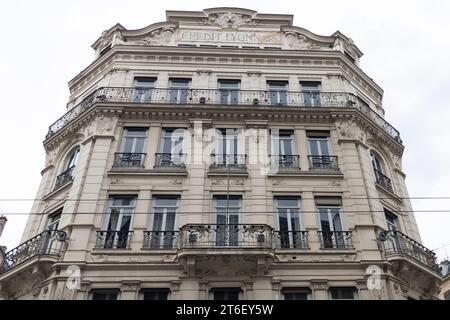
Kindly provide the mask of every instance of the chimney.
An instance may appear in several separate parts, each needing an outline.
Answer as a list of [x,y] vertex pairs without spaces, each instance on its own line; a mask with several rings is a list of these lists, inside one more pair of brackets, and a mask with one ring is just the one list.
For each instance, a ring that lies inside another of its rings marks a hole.
[[2,215],[1,217],[0,215],[0,237],[1,237],[4,227],[7,221],[7,218],[6,217]]

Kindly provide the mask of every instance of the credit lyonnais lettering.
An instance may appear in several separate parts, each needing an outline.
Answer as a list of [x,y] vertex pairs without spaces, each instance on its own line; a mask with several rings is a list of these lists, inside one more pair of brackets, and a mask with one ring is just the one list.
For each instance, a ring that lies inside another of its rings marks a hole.
[[212,42],[235,43],[258,44],[282,44],[282,37],[280,32],[257,32],[235,31],[180,31],[179,36],[179,41],[198,42]]

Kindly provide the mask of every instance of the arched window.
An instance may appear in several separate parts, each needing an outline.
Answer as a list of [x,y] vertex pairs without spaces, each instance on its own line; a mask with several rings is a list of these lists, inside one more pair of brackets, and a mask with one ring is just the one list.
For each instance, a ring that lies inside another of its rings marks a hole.
[[386,169],[384,165],[384,163],[379,155],[374,152],[371,152],[371,158],[374,171],[376,180],[376,183],[385,189],[391,192],[393,192],[392,184],[391,179],[387,176]]
[[72,151],[68,156],[66,161],[66,165],[64,169],[64,171],[71,168],[75,166],[77,161],[80,149],[78,146],[77,148]]
[[79,145],[69,153],[66,158],[60,174],[57,176],[55,185],[54,190],[59,188],[71,181],[72,181],[73,177],[73,172],[76,164],[80,149]]

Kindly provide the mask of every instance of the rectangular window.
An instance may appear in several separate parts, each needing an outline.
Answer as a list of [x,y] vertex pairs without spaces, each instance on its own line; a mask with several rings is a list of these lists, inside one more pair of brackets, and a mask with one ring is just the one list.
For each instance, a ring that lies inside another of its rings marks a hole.
[[310,300],[311,298],[311,290],[308,288],[283,288],[281,293],[282,293],[283,300]]
[[275,106],[286,106],[288,101],[288,81],[267,81],[267,85],[269,97],[270,105]]
[[392,231],[398,230],[397,221],[397,216],[388,210],[386,209],[384,209],[385,217],[387,224],[388,230],[394,230]]
[[147,128],[124,128],[124,135],[122,141],[122,147],[121,149],[123,153],[143,153],[145,149],[145,145],[147,134]]
[[187,103],[190,92],[191,79],[173,78],[169,80],[169,102],[175,104],[183,104]]
[[170,249],[174,248],[175,242],[175,234],[176,218],[179,206],[179,196],[156,196],[152,198],[151,225],[149,243],[150,248],[165,248]]
[[138,102],[143,103],[152,101],[152,95],[154,91],[156,80],[156,78],[140,77],[134,79],[134,83],[133,85],[134,89],[133,96],[133,102]]
[[307,131],[309,154],[310,165],[312,169],[338,169],[337,161],[336,157],[331,155],[331,152],[329,132],[325,131]]
[[50,215],[49,214],[47,225],[47,230],[57,230],[59,226],[59,221],[60,223],[61,215],[63,210],[62,208],[58,210]]
[[113,166],[116,167],[144,167],[145,155],[145,149],[147,134],[147,128],[125,128],[122,140],[120,153],[116,153]]
[[210,291],[210,296],[212,300],[241,300],[242,298],[242,292],[241,288],[212,288]]
[[352,287],[331,287],[329,290],[330,298],[333,300],[352,300],[357,299],[357,292],[356,288]]
[[343,228],[343,224],[341,214],[340,198],[326,197],[316,197],[316,204],[319,217],[321,240],[321,244],[323,248],[346,248],[351,247],[351,240]]
[[294,156],[294,134],[293,130],[281,130],[271,129],[271,156],[272,166],[280,168],[289,168],[298,167],[297,156]]
[[321,84],[320,82],[308,81],[301,81],[300,84],[302,89],[303,101],[305,106],[308,107],[320,107],[321,105],[321,100],[320,96]]
[[118,300],[120,291],[119,289],[94,289],[90,291],[90,299],[93,300]]
[[142,289],[140,293],[140,296],[141,300],[169,300],[170,293],[170,289],[164,288],[160,289]]
[[296,197],[275,197],[274,201],[277,215],[276,220],[276,226],[278,230],[277,239],[281,248],[303,248],[307,247],[307,244],[303,238],[301,230],[302,230],[300,216],[300,198]]
[[215,241],[216,246],[223,247],[227,247],[238,246],[239,242],[239,225],[241,206],[241,196],[231,196],[227,198],[226,196],[214,196],[213,201],[215,218],[217,226],[216,230]]
[[128,248],[130,244],[132,223],[136,196],[112,196],[109,201],[106,218],[103,225],[103,230],[99,239],[101,242],[100,246],[104,248],[118,249],[121,248]]
[[273,155],[293,155],[294,145],[294,132],[291,130],[271,130],[272,152]]
[[186,132],[186,128],[165,128],[162,130],[161,141],[161,145],[160,149],[161,153],[174,154],[183,154],[183,144]]
[[238,104],[239,102],[240,88],[240,81],[238,80],[218,80],[220,96],[220,103],[223,104]]
[[241,149],[241,138],[242,130],[240,129],[226,128],[228,129],[220,129],[216,130],[216,140],[215,159],[215,163],[220,166],[241,166],[245,165],[245,154],[239,154],[239,150]]

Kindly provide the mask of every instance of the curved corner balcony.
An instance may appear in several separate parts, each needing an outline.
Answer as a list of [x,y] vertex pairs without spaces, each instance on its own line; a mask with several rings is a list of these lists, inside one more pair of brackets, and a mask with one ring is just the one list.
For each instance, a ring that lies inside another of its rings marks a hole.
[[431,250],[399,231],[396,230],[382,231],[378,237],[380,242],[385,256],[388,261],[405,260],[433,271],[437,274],[440,273],[438,265],[436,261],[436,254]]
[[262,106],[268,106],[276,108],[285,107],[314,108],[350,108],[357,109],[374,122],[397,142],[402,143],[399,132],[382,117],[365,104],[361,102],[354,94],[345,92],[291,91],[251,90],[192,89],[167,89],[153,88],[139,89],[127,87],[104,87],[96,90],[50,126],[46,138],[50,138],[74,119],[98,103],[122,103],[143,104],[194,105],[232,105],[257,107]]
[[57,261],[64,248],[64,244],[67,238],[66,232],[58,230],[46,230],[9,251],[4,254],[0,261],[0,275],[1,275],[12,269],[34,265],[34,262],[38,261],[42,262],[43,268],[46,264],[45,262],[51,264]]

